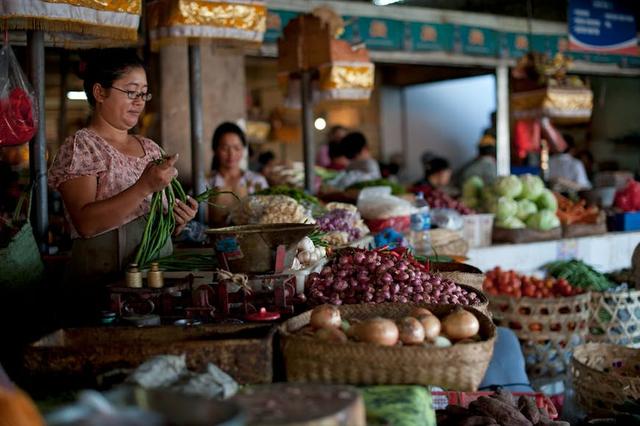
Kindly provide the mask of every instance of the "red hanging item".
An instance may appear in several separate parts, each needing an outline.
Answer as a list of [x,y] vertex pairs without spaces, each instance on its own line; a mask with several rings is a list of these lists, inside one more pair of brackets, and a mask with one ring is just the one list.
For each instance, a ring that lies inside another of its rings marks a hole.
[[34,137],[37,127],[37,106],[34,93],[25,76],[10,46],[6,42],[0,50],[0,147],[24,144]]
[[515,127],[514,144],[516,152],[517,158],[523,159],[531,152],[538,152],[540,149],[540,123],[534,119],[529,120],[516,120]]

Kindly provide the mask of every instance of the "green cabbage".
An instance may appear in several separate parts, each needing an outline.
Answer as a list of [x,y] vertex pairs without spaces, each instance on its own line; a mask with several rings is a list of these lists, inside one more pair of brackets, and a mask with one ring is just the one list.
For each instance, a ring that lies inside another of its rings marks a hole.
[[548,190],[549,189],[544,189],[541,194],[536,200],[536,204],[540,210],[549,210],[555,213],[558,207],[556,198],[552,191]]
[[471,209],[477,209],[480,205],[480,201],[475,197],[467,197],[463,196],[461,199],[462,204],[467,207]]
[[514,216],[513,216],[501,221],[500,220],[496,222],[496,227],[500,228],[513,229],[522,229],[526,227],[525,223],[523,222],[519,219]]
[[522,190],[522,184],[519,178],[514,175],[500,177],[496,182],[495,187],[496,193],[501,196],[512,198],[516,198],[521,194]]
[[519,197],[523,199],[534,201],[541,195],[545,187],[543,180],[538,176],[530,174],[526,174],[520,178],[522,185],[522,191]]
[[480,177],[476,176],[472,176],[463,183],[462,190],[462,197],[467,199],[480,197],[482,191],[484,186],[484,183]]
[[518,204],[516,201],[506,197],[500,197],[497,202],[497,207],[495,212],[497,220],[503,221],[511,217],[515,217],[518,211]]
[[530,216],[539,210],[534,202],[527,199],[518,201],[517,218],[521,220],[526,220]]
[[554,211],[548,210],[541,210],[529,217],[526,223],[528,228],[543,231],[547,231],[556,228],[560,226],[560,222]]

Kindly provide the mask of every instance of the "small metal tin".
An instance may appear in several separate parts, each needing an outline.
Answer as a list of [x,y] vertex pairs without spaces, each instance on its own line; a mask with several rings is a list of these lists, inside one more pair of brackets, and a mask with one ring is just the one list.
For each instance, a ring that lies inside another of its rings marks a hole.
[[153,262],[150,269],[147,274],[147,284],[149,288],[162,288],[164,285],[164,281],[163,272],[159,269],[159,265],[157,262]]
[[129,266],[125,274],[125,282],[127,287],[134,288],[142,288],[142,274],[138,268],[138,264],[133,263],[129,265]]

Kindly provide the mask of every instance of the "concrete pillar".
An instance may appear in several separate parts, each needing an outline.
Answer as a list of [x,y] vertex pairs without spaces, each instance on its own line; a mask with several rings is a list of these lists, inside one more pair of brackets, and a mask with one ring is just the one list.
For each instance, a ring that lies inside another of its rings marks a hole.
[[[246,116],[244,55],[238,52],[221,50],[210,43],[203,43],[201,50],[202,82],[203,92],[202,98],[204,129],[204,157],[205,170],[208,172],[212,157],[210,142],[215,127],[224,121],[235,121],[244,120]],[[161,144],[168,153],[179,153],[180,157],[177,166],[182,184],[191,182],[190,126],[188,84],[188,58],[187,47],[186,43],[175,43],[162,47],[160,54],[161,74]]]

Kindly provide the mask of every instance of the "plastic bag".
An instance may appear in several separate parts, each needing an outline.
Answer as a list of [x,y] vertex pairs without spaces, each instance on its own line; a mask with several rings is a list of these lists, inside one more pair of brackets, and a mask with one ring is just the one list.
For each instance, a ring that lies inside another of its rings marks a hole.
[[[362,217],[367,220],[382,219],[389,219],[387,218],[410,216],[415,210],[411,203],[406,200],[390,195],[391,189],[386,185],[381,187],[373,187],[365,188],[360,192],[357,205]],[[374,232],[371,226],[368,227]]]
[[35,95],[10,46],[5,43],[0,50],[0,147],[4,146],[19,145],[27,142],[32,139],[37,129],[37,107]]

